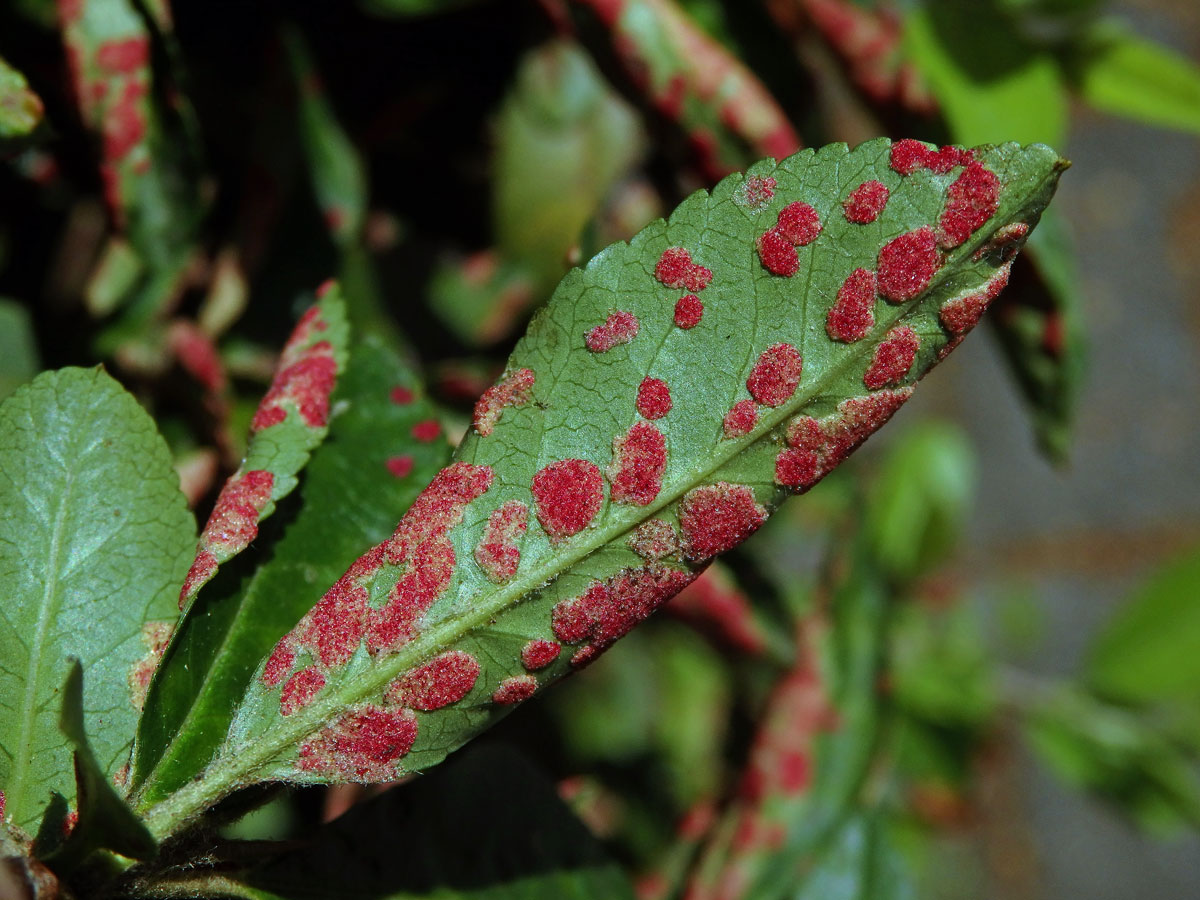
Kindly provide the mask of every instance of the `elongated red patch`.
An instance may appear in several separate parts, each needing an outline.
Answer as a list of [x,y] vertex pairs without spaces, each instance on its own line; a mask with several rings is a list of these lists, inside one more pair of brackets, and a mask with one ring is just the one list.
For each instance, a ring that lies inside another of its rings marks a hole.
[[859,268],[851,272],[839,289],[835,304],[827,313],[826,331],[832,339],[849,343],[862,339],[874,326],[873,312],[876,296],[876,281],[874,273],[864,268]]
[[986,310],[1007,285],[1012,263],[1011,259],[996,271],[981,290],[950,299],[944,303],[939,312],[940,323],[953,335],[953,339],[940,349],[938,359],[944,359],[960,343],[963,338],[980,320]]
[[614,311],[608,315],[606,321],[590,330],[585,337],[586,346],[593,353],[606,352],[617,346],[631,342],[637,335],[640,327],[638,319],[631,313],[623,311]]
[[668,414],[672,407],[672,399],[670,389],[666,382],[656,378],[646,377],[639,385],[636,402],[637,412],[647,419],[654,420],[662,418]]
[[534,372],[527,368],[521,368],[511,373],[495,385],[487,389],[475,404],[473,423],[476,431],[483,437],[491,434],[504,409],[511,406],[522,406],[530,400],[535,382]]
[[994,215],[998,207],[1001,186],[999,178],[980,162],[971,161],[948,189],[946,206],[940,219],[939,244],[948,249],[958,247],[969,239],[971,235]]
[[686,494],[679,506],[679,518],[684,537],[683,545],[686,557],[692,561],[703,561],[732,548],[743,541],[766,521],[766,510],[757,503],[752,490],[748,486],[723,482],[696,488]]
[[302,744],[299,753],[298,768],[348,782],[373,783],[395,780],[402,772],[398,763],[411,749],[417,737],[418,726],[415,714],[411,709],[386,708],[367,704],[349,711]]
[[791,398],[800,382],[802,370],[802,359],[800,354],[792,345],[785,343],[777,343],[763,351],[747,379],[747,387],[755,401],[762,405],[774,407],[781,405]]
[[870,180],[861,184],[850,193],[843,202],[843,210],[846,218],[849,222],[857,224],[867,224],[875,221],[886,206],[890,196],[889,188],[880,181]]
[[437,710],[462,700],[473,688],[480,672],[480,664],[471,654],[458,650],[452,650],[439,655],[430,661],[405,673],[391,683],[386,692],[387,700],[396,705],[423,711]]
[[511,705],[529,699],[536,692],[538,685],[536,677],[529,675],[522,675],[504,679],[495,690],[492,695],[492,702],[501,705]]
[[936,174],[946,174],[956,167],[968,165],[974,158],[971,151],[949,146],[938,148],[931,148],[916,140],[904,139],[893,143],[890,155],[890,164],[893,169],[903,175],[909,175],[920,169],[926,169]]
[[644,506],[654,501],[661,489],[667,458],[665,436],[650,422],[638,421],[632,426],[627,433],[614,439],[612,460],[608,470],[611,500],[618,503],[629,503]]
[[879,252],[877,274],[878,291],[886,299],[894,303],[899,303],[914,299],[928,287],[942,263],[936,236],[932,228],[925,226],[901,235],[888,242]]
[[248,546],[257,535],[259,517],[270,499],[274,483],[274,474],[265,470],[253,470],[232,477],[224,486],[217,500],[201,538],[201,546],[213,552],[218,560],[223,561]]
[[474,554],[477,563],[490,580],[499,584],[515,576],[520,560],[519,540],[527,530],[527,505],[520,501],[509,500],[492,512]]
[[325,685],[326,681],[325,677],[319,669],[310,666],[293,674],[283,686],[280,699],[280,712],[284,717],[308,705]]
[[539,522],[552,541],[557,542],[580,532],[592,522],[603,502],[603,480],[599,468],[592,463],[581,459],[566,459],[547,465],[534,475],[531,487]]
[[876,390],[887,385],[897,383],[907,375],[915,360],[920,344],[919,337],[911,327],[901,326],[889,331],[884,341],[877,346],[871,363],[864,375],[864,383],[870,390]]

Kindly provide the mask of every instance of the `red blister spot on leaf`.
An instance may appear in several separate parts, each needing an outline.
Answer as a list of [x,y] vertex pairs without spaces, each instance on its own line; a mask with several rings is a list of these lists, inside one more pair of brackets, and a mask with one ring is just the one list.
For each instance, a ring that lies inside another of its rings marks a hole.
[[266,686],[273,687],[279,684],[287,674],[291,671],[295,661],[295,655],[291,641],[291,637],[289,634],[279,641],[268,658],[261,679]]
[[785,469],[785,474],[791,474],[800,483],[782,482],[785,486],[801,489],[810,487],[839,464],[855,449],[890,418],[912,394],[912,387],[880,390],[866,396],[851,398],[840,403],[837,412],[819,421],[809,416],[801,416],[792,421],[787,432],[787,443],[794,450],[815,454],[818,460],[816,471],[811,480],[801,478],[808,463],[797,458],[795,469]]
[[141,711],[150,686],[150,682],[167,647],[174,632],[174,622],[156,620],[146,622],[142,626],[140,637],[147,650],[145,655],[134,663],[130,670],[128,679],[131,695],[131,701],[134,708]]
[[239,476],[235,474],[223,487],[201,537],[201,546],[215,553],[217,560],[226,559],[248,546],[257,537],[259,516],[270,499],[274,483],[274,474],[264,470],[251,470]]
[[561,652],[561,645],[557,642],[541,639],[535,639],[526,643],[521,652],[522,665],[529,671],[538,671],[550,665],[557,659]]
[[407,405],[413,402],[415,396],[412,390],[403,386],[397,386],[392,388],[390,395],[391,402],[397,405]]
[[753,400],[746,399],[737,402],[726,414],[723,420],[723,430],[725,438],[733,438],[745,435],[752,431],[757,422],[758,414],[757,406]]
[[663,251],[656,265],[655,276],[658,281],[666,286],[694,292],[699,292],[705,289],[712,279],[712,271],[693,262],[688,250],[681,247],[670,247]]
[[328,419],[329,399],[337,377],[337,363],[333,356],[333,347],[323,339],[307,345],[325,323],[321,320],[319,307],[313,307],[301,318],[283,351],[279,368],[251,423],[251,431],[256,432],[285,421],[288,404],[295,407],[305,425],[312,428],[323,427]]
[[366,705],[347,712],[301,746],[298,761],[299,769],[351,782],[370,783],[394,780],[400,775],[399,760],[409,752],[417,737],[418,727],[415,713],[411,710]]
[[720,482],[696,488],[686,494],[679,506],[679,518],[684,537],[683,545],[686,557],[692,561],[702,561],[733,548],[744,540],[766,521],[766,510],[756,502],[753,492],[748,486]]
[[776,228],[771,228],[757,238],[758,254],[764,267],[773,274],[785,277],[791,277],[799,271],[799,259],[795,246]]
[[319,669],[310,666],[293,674],[284,685],[281,691],[280,702],[280,712],[284,717],[308,705],[325,685],[326,681],[324,674]]
[[775,189],[777,183],[775,177],[752,175],[747,178],[734,194],[735,202],[744,207],[751,209],[758,209],[765,205],[774,197]]
[[816,211],[811,205],[800,201],[794,201],[783,208],[779,213],[776,228],[780,234],[794,246],[806,246],[818,237],[823,227]]
[[941,265],[941,256],[938,250],[936,235],[930,227],[924,226],[916,230],[900,235],[884,245],[878,255],[877,283],[879,292],[885,299],[897,304],[915,298],[927,288]]
[[955,337],[939,350],[939,359],[944,359],[961,341],[966,334],[977,325],[985,311],[1007,285],[1011,268],[1011,260],[996,271],[980,291],[953,298],[945,302],[939,312],[940,323]]
[[432,442],[440,436],[442,430],[440,421],[433,419],[420,421],[411,427],[411,434],[414,439],[421,442],[428,443]]
[[938,149],[931,148],[916,140],[906,139],[893,143],[890,156],[891,168],[903,175],[909,175],[918,170],[924,168],[936,174],[946,174],[956,167],[968,165],[973,159],[971,151],[949,146],[945,146]]
[[414,458],[410,455],[402,455],[388,458],[385,464],[387,469],[394,477],[403,478],[410,474],[413,469],[415,463]]
[[655,426],[647,422],[639,421],[634,424],[625,435],[615,438],[613,444],[613,457],[607,473],[611,484],[610,495],[613,502],[634,504],[644,506],[652,502],[661,490],[662,480],[666,468],[667,456],[665,437]]
[[835,303],[827,315],[826,331],[832,339],[849,343],[862,339],[874,325],[873,309],[876,296],[876,281],[874,273],[864,268],[859,268],[851,272],[839,289]]
[[875,221],[886,206],[890,195],[889,189],[881,181],[871,180],[861,184],[851,192],[843,202],[843,208],[846,219],[854,224],[867,224]]
[[603,480],[599,468],[592,463],[581,459],[566,459],[545,466],[534,475],[531,487],[539,522],[553,542],[560,541],[583,530],[592,522],[603,502]]
[[666,382],[655,378],[645,377],[639,386],[636,402],[637,412],[647,419],[656,420],[665,416],[672,409],[672,399],[670,389]]
[[113,74],[134,74],[149,62],[149,44],[147,38],[138,36],[120,40],[103,41],[97,49],[96,62],[99,67]]
[[461,700],[472,690],[480,672],[480,664],[471,654],[458,650],[453,650],[441,654],[430,661],[403,674],[390,685],[386,695],[388,700],[397,705],[423,711],[437,710]]
[[704,310],[703,304],[695,294],[686,294],[676,302],[674,313],[674,321],[677,326],[686,330],[694,327],[700,323]]
[[492,512],[474,554],[476,561],[490,580],[500,584],[515,575],[520,561],[518,542],[527,529],[527,505],[519,501],[511,499]]
[[483,437],[491,434],[504,409],[510,406],[522,406],[530,400],[535,380],[534,372],[527,368],[522,368],[513,372],[496,384],[486,390],[475,404],[473,423],[476,431]]
[[632,550],[644,559],[654,561],[677,553],[679,548],[678,536],[670,523],[660,519],[650,519],[637,527],[631,535],[627,543]]
[[775,481],[782,486],[794,489],[798,489],[810,486],[815,483],[819,475],[821,465],[819,455],[813,450],[794,448],[784,448],[777,454],[775,468]]
[[897,383],[907,375],[913,364],[920,346],[919,337],[911,327],[903,326],[890,330],[884,340],[876,347],[872,361],[864,375],[864,383],[870,390],[876,390],[889,384]]
[[536,677],[529,675],[521,675],[504,679],[495,690],[492,695],[492,702],[501,705],[512,705],[528,699],[536,692],[538,685]]
[[628,343],[635,338],[639,330],[639,321],[631,312],[615,311],[608,315],[604,323],[591,329],[585,337],[586,346],[591,352],[598,353],[605,352],[619,345]]
[[183,609],[187,599],[195,594],[203,585],[209,581],[218,569],[219,562],[215,554],[208,550],[202,548],[198,553],[187,574],[179,596],[179,608]]
[[798,351],[790,344],[778,343],[766,349],[760,356],[746,382],[747,387],[755,401],[762,405],[776,407],[786,402],[794,393],[800,382],[802,370],[802,358]]
[[999,178],[979,162],[972,160],[949,188],[947,194],[947,204],[940,219],[939,243],[946,248],[958,247],[994,215],[998,206],[1001,186]]

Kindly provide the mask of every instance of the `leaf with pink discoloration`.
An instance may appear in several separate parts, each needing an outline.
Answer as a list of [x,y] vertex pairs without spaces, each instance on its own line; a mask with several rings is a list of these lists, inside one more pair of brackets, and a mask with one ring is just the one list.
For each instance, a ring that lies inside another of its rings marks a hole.
[[[262,662],[215,760],[186,793],[146,809],[155,834],[169,833],[198,810],[189,796],[219,794],[252,780],[324,781],[351,778],[397,778],[433,765],[530,694],[594,659],[694,579],[711,559],[749,537],[789,494],[804,492],[847,457],[902,405],[918,380],[962,338],[986,303],[965,300],[997,293],[1017,243],[995,244],[999,232],[1020,225],[1026,235],[1049,201],[1065,163],[1048,147],[989,146],[968,150],[875,140],[851,150],[839,144],[758,165],[686,200],[673,214],[569,273],[514,351],[500,381],[487,412],[389,537],[362,555]],[[472,685],[451,704],[406,715],[392,684],[451,650],[474,658]],[[826,327],[843,282],[859,269],[879,270],[870,324],[839,341]],[[872,222],[847,219],[845,199],[868,180],[886,185],[889,199]],[[796,262],[789,275],[763,257],[759,237],[773,229]],[[548,665],[528,670],[525,649],[532,640],[558,643],[561,650]],[[675,305],[686,294],[704,306],[699,321],[676,322]],[[500,527],[493,514],[525,508],[525,529]],[[646,379],[664,384],[671,403],[647,403]],[[771,182],[771,195],[748,204],[749,186]],[[959,304],[973,313],[943,322],[942,309]],[[977,186],[994,178],[997,190],[964,192],[960,179]],[[403,740],[383,739],[391,725],[403,730]],[[882,352],[881,375],[867,377]]]

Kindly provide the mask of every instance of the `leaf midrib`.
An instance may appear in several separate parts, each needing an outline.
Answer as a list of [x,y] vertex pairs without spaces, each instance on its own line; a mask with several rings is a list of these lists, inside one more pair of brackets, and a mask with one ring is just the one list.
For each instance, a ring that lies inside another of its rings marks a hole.
[[[729,461],[770,434],[781,423],[807,406],[867,353],[872,352],[879,341],[863,339],[838,366],[829,367],[801,393],[762,416],[753,430],[716,454],[706,466],[692,471],[693,479],[678,478],[672,488],[662,490],[651,505],[631,508],[594,532],[566,553],[550,554],[546,562],[479,603],[467,613],[435,624],[364,676],[340,686],[273,727],[234,757],[218,758],[201,778],[192,782],[157,804],[138,806],[156,840],[179,830],[211,803],[239,787],[253,783],[249,777],[270,763],[277,753],[330,720],[336,712],[374,692],[404,670],[430,656],[439,647],[448,646],[528,596],[545,589],[548,584],[670,504],[720,470]],[[920,314],[928,297],[939,288],[960,262],[988,240],[996,229],[981,230],[950,254],[919,299],[899,307],[888,328],[910,315]],[[1022,192],[1023,201],[1010,210],[997,209],[993,217],[1008,221],[1059,171],[1054,167],[1038,180],[1038,189]],[[884,331],[882,320],[874,331]]]

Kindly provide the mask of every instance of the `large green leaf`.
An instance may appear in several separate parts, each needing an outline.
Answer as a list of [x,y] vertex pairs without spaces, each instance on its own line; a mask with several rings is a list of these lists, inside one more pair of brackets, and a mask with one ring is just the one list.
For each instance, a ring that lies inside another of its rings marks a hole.
[[344,409],[333,419],[327,441],[312,455],[296,505],[284,509],[280,524],[259,539],[271,552],[213,582],[205,592],[200,614],[189,618],[163,664],[140,721],[133,782],[143,801],[160,798],[203,769],[227,730],[235,703],[246,689],[257,663],[318,599],[323,591],[356,557],[363,545],[384,539],[430,477],[446,462],[450,451],[444,441],[415,441],[412,432],[435,420],[433,407],[423,396],[412,371],[375,340],[354,346],[348,368],[333,396],[334,407]]
[[73,798],[69,743],[58,731],[57,700],[72,655],[81,660],[89,676],[84,696],[85,719],[98,762],[110,776],[124,763],[138,716],[130,696],[135,667],[146,654],[142,628],[175,615],[175,598],[187,568],[195,533],[166,445],[137,401],[101,370],[66,369],[41,375],[0,404],[0,593],[4,598],[0,630],[0,742],[0,780],[6,799],[6,816],[29,830],[54,792]]
[[[389,539],[364,555],[277,646],[249,690],[218,757],[202,778],[147,812],[158,835],[178,828],[213,797],[251,780],[388,780],[434,764],[540,687],[593,658],[691,580],[710,558],[747,538],[787,495],[811,487],[907,400],[912,386],[970,327],[1002,284],[1014,251],[1049,200],[1065,163],[1048,147],[1007,145],[966,151],[876,140],[849,151],[843,144],[763,163],[685,201],[674,214],[570,273],[514,351],[503,379],[483,396],[453,465],[439,473]],[[883,189],[891,199],[875,214]]]

